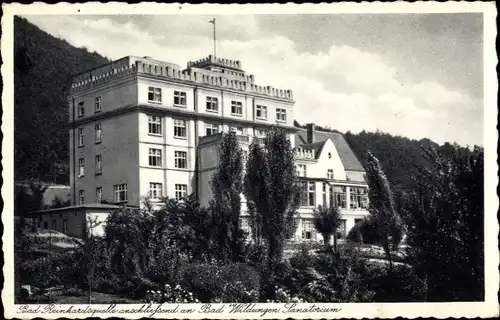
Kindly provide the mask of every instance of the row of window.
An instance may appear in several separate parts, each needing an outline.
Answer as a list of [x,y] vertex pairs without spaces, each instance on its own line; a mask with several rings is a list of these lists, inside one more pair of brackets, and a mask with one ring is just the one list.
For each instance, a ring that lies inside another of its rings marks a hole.
[[[157,116],[148,116],[148,133],[151,135],[161,136],[163,131],[162,130],[162,122],[161,117]],[[181,138],[187,138],[186,120],[174,119],[174,137]],[[213,135],[219,133],[221,127],[217,124],[211,123],[205,123],[205,132],[206,136]],[[235,132],[238,134],[243,135],[244,133],[242,127],[233,126],[229,130]],[[266,135],[266,131],[261,129],[255,129],[255,135],[261,137]]]
[[[346,186],[333,186],[323,182],[322,189],[322,199],[323,205],[332,206],[342,208],[347,208],[346,193]],[[363,187],[350,187],[349,206],[350,209],[365,209],[368,205],[367,190]],[[300,204],[303,206],[316,207],[316,186],[315,182],[301,182],[301,199]]]
[[[162,167],[162,150],[160,149],[153,148],[149,148],[149,163],[148,161],[149,166],[156,167]],[[185,151],[174,151],[174,164],[175,168],[186,169],[187,167],[187,152]]]
[[[148,87],[148,101],[154,103],[162,103],[162,93],[161,88],[155,87]],[[213,112],[219,112],[219,100],[217,97],[207,96],[206,99],[206,111]],[[187,104],[187,97],[186,92],[180,91],[174,91],[174,106],[180,106],[185,107]],[[268,116],[267,106],[263,105],[256,105],[255,112],[255,118],[262,119],[266,120]],[[241,101],[236,101],[232,100],[231,103],[231,114],[236,115],[243,115],[243,106]],[[287,113],[286,109],[280,108],[276,108],[276,117],[277,121],[281,121],[286,122]]]
[[[297,174],[300,177],[307,177],[307,166],[303,164],[299,164],[296,166]],[[327,173],[326,175],[327,179],[334,179],[334,173],[333,169],[327,169]]]
[[[149,148],[149,166],[156,167],[162,167],[162,149]],[[187,169],[187,152],[183,151],[174,151],[174,164],[175,168],[183,169]],[[102,155],[99,154],[95,156],[94,166],[94,170],[96,175],[102,173]],[[80,158],[78,163],[79,167],[78,173],[78,177],[83,177],[85,174],[85,158]]]
[[[94,98],[94,113],[98,113],[102,111],[102,100],[100,96]],[[82,117],[85,116],[85,109],[84,102],[82,101],[78,103],[78,117]]]
[[[113,186],[113,194],[114,196],[113,201],[117,203],[129,201],[128,200],[127,184],[119,184]],[[149,188],[149,195],[151,199],[156,200],[160,199],[163,195],[163,188],[162,183],[151,182]],[[187,197],[187,184],[175,184],[175,199],[180,200]],[[96,187],[96,202],[101,203],[103,199],[103,187]],[[86,196],[85,190],[79,190],[79,204],[81,205],[85,204],[85,200]]]
[[[98,144],[102,142],[102,124],[100,123],[96,123],[94,127],[94,141],[97,145]],[[78,128],[78,146],[82,148],[85,144],[85,136],[84,129],[85,128],[82,127]]]
[[[95,174],[97,175],[102,173],[102,155],[99,154],[95,156],[94,167]],[[85,174],[85,160],[84,158],[80,158],[78,164],[78,168],[79,168],[78,172],[78,176],[79,178],[84,176]]]
[[[69,233],[68,232],[68,224],[67,219],[63,219],[62,224],[62,228],[60,229],[57,228],[57,222],[56,220],[52,220],[52,224],[50,229],[56,231],[60,231],[65,234]],[[43,228],[48,230],[49,229],[49,225],[48,221],[44,221]],[[39,221],[39,227],[41,227],[40,225],[41,221]]]
[[[162,93],[161,88],[155,87],[148,87],[148,101],[155,103],[162,103]],[[174,106],[181,106],[185,107],[187,104],[187,96],[186,92],[180,91],[174,91],[173,102]],[[218,112],[219,108],[219,99],[216,97],[206,96],[206,111]],[[266,120],[268,115],[267,106],[263,105],[256,105],[255,112],[256,118]],[[236,115],[242,115],[243,113],[242,101],[231,101],[231,114]],[[279,121],[286,122],[287,114],[286,109],[280,108],[276,108],[276,120]],[[94,113],[98,113],[102,111],[102,98],[99,96],[94,98]],[[84,103],[82,100],[78,105],[78,117],[85,117],[85,108]]]

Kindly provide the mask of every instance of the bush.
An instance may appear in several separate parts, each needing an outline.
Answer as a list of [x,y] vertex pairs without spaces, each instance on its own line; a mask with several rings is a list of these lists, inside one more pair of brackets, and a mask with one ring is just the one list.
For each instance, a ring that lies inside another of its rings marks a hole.
[[86,295],[84,291],[82,289],[73,287],[68,289],[63,293],[68,296],[72,296],[79,297],[84,296]]
[[194,297],[193,293],[188,291],[184,289],[179,285],[173,287],[167,283],[161,290],[149,290],[146,294],[144,302],[149,303],[199,303],[198,299]]
[[144,298],[149,291],[157,289],[158,287],[156,284],[147,279],[140,277],[134,277],[129,281],[127,283],[128,290],[127,290],[129,297],[136,299],[140,299]]
[[349,232],[346,238],[350,241],[357,243],[372,244],[379,244],[379,237],[377,229],[373,222],[370,218],[366,218],[361,221],[355,224],[353,228]]
[[390,273],[387,272],[386,268],[375,267],[371,268],[364,276],[365,281],[368,285],[370,291],[374,292],[374,295],[372,299],[375,302],[396,302],[400,301],[411,302],[415,302],[424,301],[423,296],[423,285],[421,281],[412,271],[409,266],[401,265],[395,265]]
[[205,263],[187,265],[183,273],[181,285],[196,296],[202,303],[215,302],[221,302],[225,303],[232,302],[253,302],[257,301],[260,287],[259,275],[257,271],[248,265],[239,263],[225,265],[214,262],[209,264]]

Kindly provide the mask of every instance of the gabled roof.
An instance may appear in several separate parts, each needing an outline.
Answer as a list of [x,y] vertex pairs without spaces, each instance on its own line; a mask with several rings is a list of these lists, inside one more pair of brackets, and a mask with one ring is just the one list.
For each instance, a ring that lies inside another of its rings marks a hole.
[[315,131],[315,143],[307,143],[307,129],[299,129],[296,134],[296,144],[306,149],[314,149],[318,158],[320,153],[323,148],[324,144],[327,139],[331,139],[335,146],[346,171],[359,171],[364,172],[365,170],[345,139],[341,133],[333,132]]

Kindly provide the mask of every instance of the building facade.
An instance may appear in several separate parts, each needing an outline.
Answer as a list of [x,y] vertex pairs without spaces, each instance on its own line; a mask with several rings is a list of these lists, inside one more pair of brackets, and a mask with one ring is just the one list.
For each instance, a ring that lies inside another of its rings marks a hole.
[[287,130],[296,153],[297,165],[304,187],[304,200],[299,212],[302,217],[296,236],[301,239],[318,239],[310,223],[313,208],[320,204],[329,203],[340,205],[346,218],[344,232],[366,213],[363,202],[356,200],[366,192],[363,169],[342,136],[335,133],[316,132],[312,124],[305,130],[294,127],[293,107],[295,103],[292,91],[257,85],[253,76],[245,72],[240,61],[217,58],[213,56],[189,63],[184,70],[178,65],[149,58],[129,56],[76,76],[73,81],[69,98],[70,182],[73,206],[100,203],[119,205],[140,206],[143,198],[148,197],[153,203],[162,197],[181,198],[194,192],[204,205],[210,198],[210,180],[217,163],[217,149],[222,133],[232,131],[236,133],[244,150],[255,137],[262,138],[272,126],[279,126]]

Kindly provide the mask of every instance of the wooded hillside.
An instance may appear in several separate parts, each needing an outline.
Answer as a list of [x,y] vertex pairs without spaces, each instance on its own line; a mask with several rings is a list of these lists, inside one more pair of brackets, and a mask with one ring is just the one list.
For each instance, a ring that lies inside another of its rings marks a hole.
[[15,140],[15,180],[37,179],[48,182],[69,183],[68,172],[69,150],[68,127],[68,108],[66,99],[72,75],[108,62],[109,60],[94,52],[90,52],[84,48],[76,48],[65,41],[54,37],[41,30],[23,18],[15,17],[14,22],[14,86]]

